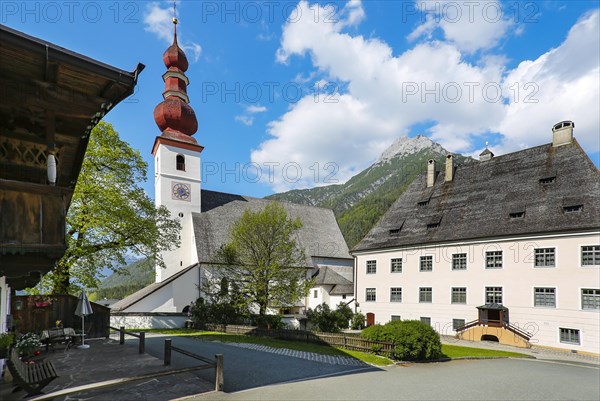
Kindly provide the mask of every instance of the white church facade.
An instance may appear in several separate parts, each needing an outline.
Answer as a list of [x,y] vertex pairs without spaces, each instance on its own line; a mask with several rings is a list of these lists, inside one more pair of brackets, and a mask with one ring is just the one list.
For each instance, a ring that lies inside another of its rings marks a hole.
[[[181,223],[180,248],[161,254],[167,268],[156,266],[156,282],[112,305],[111,311],[121,313],[181,313],[186,306],[202,296],[203,279],[216,260],[215,256],[221,246],[229,241],[229,227],[240,218],[246,210],[258,211],[274,201],[201,189],[201,153],[204,148],[192,137],[198,126],[194,111],[189,104],[186,88],[189,81],[185,74],[188,64],[184,52],[178,47],[176,32],[174,42],[162,57],[168,71],[162,76],[165,82],[164,100],[154,109],[154,118],[162,134],[156,138],[152,151],[155,165],[155,201],[157,206],[165,206]],[[284,202],[280,202],[290,218],[299,218],[303,225],[297,233],[296,239],[306,256],[307,278],[313,276],[318,277],[322,268],[324,273],[329,266],[338,270],[343,269],[347,277],[352,280],[353,261],[332,210]],[[353,299],[353,285],[338,286],[332,300]],[[303,313],[308,307],[308,297],[292,305],[295,312]],[[328,292],[335,289],[335,285],[326,285],[319,283],[313,290]]]

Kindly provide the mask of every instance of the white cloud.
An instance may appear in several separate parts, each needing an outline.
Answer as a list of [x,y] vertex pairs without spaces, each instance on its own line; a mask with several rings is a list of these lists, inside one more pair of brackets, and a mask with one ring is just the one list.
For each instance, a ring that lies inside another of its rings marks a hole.
[[575,136],[586,151],[595,152],[600,150],[598,137],[600,130],[600,94],[598,90],[600,86],[600,67],[598,63],[600,56],[600,24],[599,11],[595,10],[582,17],[571,29],[565,41],[558,47],[549,51],[533,61],[528,60],[520,63],[518,67],[508,73],[504,85],[504,91],[511,95],[510,104],[505,107],[505,118],[493,128],[504,135],[503,150],[514,150],[521,146],[548,142],[553,124],[565,120],[573,120],[575,124]]
[[234,120],[239,122],[247,126],[252,126],[254,122],[254,114],[263,113],[268,111],[267,107],[259,105],[250,105],[245,108],[245,114],[234,116]]
[[426,16],[426,21],[417,27],[407,38],[412,41],[424,36],[428,39],[434,30],[439,28],[443,31],[445,39],[454,44],[462,51],[472,53],[481,49],[485,50],[494,47],[513,24],[510,20],[510,15],[506,15],[501,3],[496,0],[445,2],[437,0],[417,0],[416,7]]
[[[173,11],[172,7],[173,1],[171,1],[163,8],[159,2],[153,2],[148,4],[144,17],[145,30],[155,35],[159,39],[169,44],[173,43]],[[180,46],[186,53],[190,57],[193,62],[197,62],[201,54],[202,48],[200,44],[184,40],[181,33],[181,29],[178,29],[178,41]]]
[[245,115],[238,115],[234,117],[234,120],[240,122],[245,125],[248,126],[252,126],[254,122],[254,117],[249,116]]
[[[280,62],[287,63],[295,56],[308,56],[319,74],[315,79],[314,88],[324,88],[327,82],[340,83],[344,90],[335,96],[309,95],[292,105],[286,113],[268,125],[269,138],[252,151],[251,160],[257,164],[279,163],[280,168],[291,161],[301,167],[302,177],[287,177],[283,169],[276,171],[271,184],[275,191],[329,184],[322,181],[327,163],[334,163],[337,167],[335,178],[342,183],[372,163],[396,138],[411,132],[426,134],[451,151],[469,153],[474,151],[476,137],[500,133],[493,151],[499,153],[550,142],[552,124],[563,119],[572,119],[576,122],[577,137],[586,148],[598,132],[598,13],[591,14],[577,24],[562,45],[533,61],[525,61],[512,71],[506,71],[506,57],[493,55],[481,57],[473,64],[466,62],[456,41],[425,41],[395,57],[388,44],[378,39],[349,34],[342,30],[350,23],[341,16],[336,24],[313,20],[317,5],[302,0],[298,6],[307,17],[284,25],[278,56]],[[539,84],[540,104],[523,103],[527,82]],[[519,101],[513,98],[513,88],[518,84],[521,88]],[[413,132],[414,125],[430,126],[425,132]],[[320,168],[320,174],[315,175],[315,168]]]
[[267,111],[268,110],[267,107],[258,105],[251,105],[246,108],[246,110],[247,112],[253,114],[258,113],[262,113]]

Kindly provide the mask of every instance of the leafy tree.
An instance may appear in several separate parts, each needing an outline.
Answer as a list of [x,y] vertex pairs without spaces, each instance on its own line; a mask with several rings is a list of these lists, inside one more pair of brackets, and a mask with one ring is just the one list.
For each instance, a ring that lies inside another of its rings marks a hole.
[[180,230],[180,222],[171,218],[168,210],[163,206],[156,208],[154,202],[137,183],[146,181],[147,165],[138,151],[131,148],[128,143],[120,139],[118,134],[109,123],[101,122],[92,132],[66,221],[67,225],[67,250],[47,278],[51,284],[53,293],[68,293],[72,284],[95,288],[99,284],[98,273],[106,267],[116,271],[125,264],[125,256],[131,253],[143,255],[164,266],[160,253],[179,245],[178,235]]
[[335,311],[336,321],[337,327],[341,330],[349,328],[350,321],[353,317],[354,314],[351,308],[344,302],[340,302]]
[[361,330],[365,328],[365,322],[366,318],[364,314],[357,312],[352,317],[351,324],[351,328],[354,330]]
[[[295,235],[302,225],[301,220],[288,218],[286,210],[278,203],[269,203],[264,209],[256,212],[246,211],[238,221],[234,223],[230,229],[230,241],[221,248],[217,258],[220,263],[220,277],[226,277],[231,285],[235,285],[239,292],[239,299],[249,305],[254,304],[258,306],[259,316],[265,316],[268,307],[290,306],[307,294],[313,281],[306,279],[305,255],[295,239]],[[212,286],[219,287],[218,283],[213,279]]]
[[349,322],[353,315],[352,309],[342,302],[337,307],[337,309],[333,310],[325,303],[318,305],[314,310],[308,309],[307,318],[315,330],[323,332],[330,332],[335,333],[348,328]]

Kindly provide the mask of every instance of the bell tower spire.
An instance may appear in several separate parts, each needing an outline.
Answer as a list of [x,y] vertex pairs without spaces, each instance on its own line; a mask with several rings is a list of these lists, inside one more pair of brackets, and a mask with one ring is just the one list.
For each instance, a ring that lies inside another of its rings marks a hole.
[[186,75],[189,65],[185,52],[178,46],[176,9],[174,3],[173,14],[173,41],[163,54],[163,61],[167,70],[162,76],[165,86],[162,94],[163,99],[154,110],[154,119],[161,133],[156,137],[152,151],[155,163],[155,203],[168,209],[172,217],[178,218],[181,225],[180,237],[181,243],[179,248],[161,253],[166,268],[156,267],[156,281],[160,282],[193,264],[197,263],[198,257],[194,239],[193,222],[192,214],[201,212],[201,154],[203,147],[192,137],[199,128],[195,113],[191,106],[187,91],[189,81]]
[[194,110],[189,104],[189,98],[187,92],[187,88],[189,81],[185,73],[189,66],[187,58],[183,50],[179,47],[177,39],[177,28],[178,20],[175,16],[176,9],[174,3],[174,13],[173,22],[174,26],[173,43],[167,49],[163,55],[163,61],[167,70],[162,77],[165,84],[165,88],[163,94],[163,101],[157,105],[154,111],[154,118],[157,125],[161,132],[160,138],[170,139],[192,145],[199,146],[196,140],[192,137],[196,132],[198,128],[198,124]]

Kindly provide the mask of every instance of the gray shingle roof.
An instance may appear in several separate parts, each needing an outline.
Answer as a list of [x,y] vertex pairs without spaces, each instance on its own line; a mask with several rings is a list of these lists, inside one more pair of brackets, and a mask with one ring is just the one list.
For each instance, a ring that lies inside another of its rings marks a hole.
[[353,266],[340,266],[320,265],[316,275],[316,279],[315,284],[320,285],[352,285],[353,281]]
[[190,270],[198,266],[198,264],[194,264],[174,274],[163,281],[158,283],[152,283],[138,291],[115,303],[111,307],[111,311],[117,312],[125,309],[140,301],[142,299],[146,297],[175,280],[186,273]]
[[[433,188],[426,188],[426,176],[417,177],[368,234],[352,251],[358,251],[494,237],[507,237],[518,235],[591,230],[600,229],[600,173],[575,140],[572,144],[556,147],[548,144],[457,167],[452,182],[446,183],[443,173],[438,174]],[[582,211],[566,212],[564,207],[583,205]],[[429,198],[428,204],[417,205]],[[439,227],[426,226],[439,222]]]
[[354,294],[354,286],[351,284],[347,285],[336,285],[330,292],[331,295],[342,295],[346,294],[346,295],[350,294],[350,295]]
[[[202,213],[193,213],[193,220],[199,263],[210,263],[215,261],[215,256],[220,247],[228,241],[230,226],[241,217],[246,210],[257,211],[262,210],[265,206],[274,201],[206,190],[201,191]],[[328,209],[296,204],[285,202],[278,202],[286,209],[288,217],[301,219],[303,226],[298,232],[297,241],[304,250],[307,258],[306,266],[313,266],[312,257],[351,258],[347,245],[342,235],[332,210]]]

